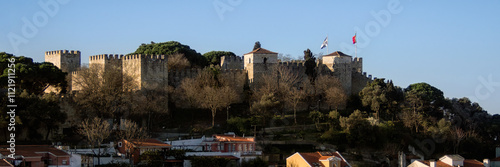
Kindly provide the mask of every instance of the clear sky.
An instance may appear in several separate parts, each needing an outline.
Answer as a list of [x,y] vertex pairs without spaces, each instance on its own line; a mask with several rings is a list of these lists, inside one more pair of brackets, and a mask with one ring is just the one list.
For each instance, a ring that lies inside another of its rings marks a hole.
[[330,52],[338,50],[354,55],[351,38],[357,31],[358,39],[358,56],[363,57],[364,71],[376,77],[390,79],[397,85],[404,88],[413,83],[426,82],[442,90],[446,97],[468,97],[479,104],[491,114],[500,114],[500,42],[500,1],[493,0],[477,1],[390,0],[364,1],[356,0],[350,1],[330,0],[313,1],[229,0],[178,1],[169,0],[131,1],[112,1],[41,0],[37,1],[2,1],[0,15],[0,51],[31,57],[36,61],[44,61],[44,51],[59,50],[80,50],[82,54],[82,63],[88,63],[88,56],[99,54],[125,54],[133,52],[141,43],[178,41],[189,46],[202,54],[212,50],[232,51],[240,56],[251,51],[255,41],[260,41],[263,48],[276,52],[290,55],[297,58],[301,58],[305,49],[310,48],[314,54],[326,54],[327,50],[319,47],[328,34]]

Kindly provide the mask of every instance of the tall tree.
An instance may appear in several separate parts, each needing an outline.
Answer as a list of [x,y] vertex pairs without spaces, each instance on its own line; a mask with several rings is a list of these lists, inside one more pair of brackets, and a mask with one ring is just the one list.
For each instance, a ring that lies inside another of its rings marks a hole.
[[98,165],[100,165],[101,147],[102,142],[107,139],[110,135],[111,133],[111,129],[110,124],[106,121],[101,119],[101,118],[96,117],[92,119],[87,119],[82,122],[79,126],[79,128],[78,133],[86,138],[93,149],[97,144],[98,152]]
[[261,45],[259,41],[258,41],[256,42],[255,43],[253,49],[254,50],[261,48]]
[[410,109],[412,109],[417,112],[424,112],[432,116],[438,117],[442,116],[441,109],[439,108],[445,107],[446,101],[444,98],[443,92],[437,88],[430,85],[426,83],[416,83],[408,86],[405,90],[405,97]]
[[328,75],[321,75],[317,77],[315,86],[316,90],[315,92],[317,97],[320,102],[326,102],[328,106],[332,106],[336,109],[337,109],[342,106],[345,106],[347,101],[347,96],[340,82],[336,77]]
[[316,79],[317,75],[316,70],[316,59],[313,54],[310,50],[311,49],[308,49],[304,51],[304,55],[305,65],[306,70],[305,71],[306,75],[308,76],[311,83],[313,86]]
[[49,136],[53,129],[57,129],[60,125],[64,123],[68,115],[60,110],[59,101],[59,96],[52,93],[42,95],[30,94],[25,90],[18,96],[18,103],[20,107],[18,109],[19,115],[22,115],[21,120],[24,124],[20,126],[29,131],[28,132],[29,139],[34,141],[40,139],[39,135],[39,130],[45,129],[45,140],[48,140]]
[[268,93],[270,94],[263,95],[260,100],[256,101],[257,102],[252,103],[250,110],[256,117],[260,117],[261,119],[261,126],[264,127],[266,126],[266,121],[274,115],[273,109],[274,111],[280,104],[280,103],[273,93]]
[[217,68],[206,68],[199,73],[196,78],[187,78],[182,81],[179,92],[184,97],[181,97],[185,99],[195,106],[202,108],[210,109],[212,116],[212,126],[216,125],[215,124],[215,117],[218,110],[225,108],[231,104],[237,102],[240,98],[236,92],[236,88],[239,87],[229,84],[234,82],[228,82],[228,79],[223,79]]
[[[292,109],[296,110],[298,103],[294,103],[305,97],[305,93],[302,89],[302,83],[301,85],[302,77],[298,71],[294,71],[284,66],[274,66],[271,70],[271,72],[263,75],[262,78],[262,82],[258,85],[256,90],[253,95],[254,100],[260,100],[263,96],[268,94],[273,93],[276,98],[280,99],[284,103],[280,103],[279,107],[284,115],[284,109]],[[287,108],[287,106],[291,106],[293,108]]]
[[370,83],[368,83],[366,87],[359,93],[363,106],[368,107],[373,111],[375,111],[375,115],[378,120],[381,117],[385,119],[394,119],[398,112],[400,111],[399,106],[403,100],[403,92],[398,88],[394,86],[391,81],[386,83],[383,79],[376,79]]
[[[18,57],[4,52],[0,52],[0,81],[3,83],[7,83],[8,75],[9,71],[8,68],[9,60],[15,59],[15,67],[14,67],[17,79],[16,86],[19,90],[23,89],[28,91],[29,94],[34,93],[37,95],[43,94],[45,90],[50,86],[58,87],[62,88],[62,92],[64,93],[67,87],[66,76],[67,74],[63,72],[57,67],[52,64],[53,63],[43,62],[41,63],[35,62],[30,58],[22,56]],[[3,89],[8,85],[2,84]]]
[[112,118],[116,119],[121,117],[129,106],[133,95],[133,90],[138,87],[134,77],[137,76],[122,75],[122,71],[121,68],[111,67],[104,69],[99,66],[92,66],[88,68],[83,68],[73,80],[73,87],[78,87],[82,89],[75,94],[74,99],[78,106],[80,113],[83,118],[97,116],[101,118]]

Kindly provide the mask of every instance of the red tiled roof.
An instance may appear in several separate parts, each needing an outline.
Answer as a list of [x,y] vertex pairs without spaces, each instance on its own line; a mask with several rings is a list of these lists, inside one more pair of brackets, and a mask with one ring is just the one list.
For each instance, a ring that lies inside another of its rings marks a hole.
[[319,163],[319,161],[322,156],[318,153],[317,152],[315,153],[299,153],[306,161],[309,165],[314,166],[313,164],[315,163]]
[[482,162],[472,159],[467,159],[465,160],[464,161],[464,167],[484,167],[484,164]]
[[[326,160],[331,157],[337,157],[341,159],[343,158],[338,153],[324,152],[306,153],[298,153],[312,166],[314,166],[315,163],[320,165],[323,166],[323,164],[319,161],[322,160]],[[347,166],[347,164],[343,159],[341,162],[341,166],[343,167]]]
[[164,143],[156,139],[139,139],[141,140],[135,139],[131,139],[133,140],[128,140],[132,143],[137,147],[171,147],[171,145],[167,144]]
[[259,49],[256,49],[250,52],[245,54],[245,55],[248,54],[254,53],[261,54],[278,54],[275,52],[273,52],[266,49],[261,48],[257,48]]
[[347,56],[352,57],[348,55],[343,53],[344,52],[339,51],[335,51],[335,52],[329,54],[322,57],[329,56]]
[[5,159],[1,159],[0,162],[0,166],[2,167],[7,166],[5,167],[9,166],[7,167],[13,167],[15,166],[11,164]]
[[[473,159],[466,159],[463,164],[464,166],[465,167],[484,167],[484,165],[483,163]],[[452,166],[447,164],[442,161],[436,161],[436,167],[454,167]],[[420,160],[420,162],[424,163],[425,165],[430,166],[430,164],[429,160],[423,160],[425,161]]]

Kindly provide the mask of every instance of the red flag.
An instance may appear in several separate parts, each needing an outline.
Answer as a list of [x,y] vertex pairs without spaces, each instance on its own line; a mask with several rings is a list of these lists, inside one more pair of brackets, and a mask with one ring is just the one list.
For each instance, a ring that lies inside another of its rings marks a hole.
[[357,43],[356,38],[356,33],[352,38],[353,44]]

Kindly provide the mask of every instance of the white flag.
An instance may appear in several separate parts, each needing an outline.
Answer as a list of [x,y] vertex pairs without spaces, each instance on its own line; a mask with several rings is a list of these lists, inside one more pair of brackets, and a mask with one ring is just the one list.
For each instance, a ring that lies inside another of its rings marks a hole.
[[320,48],[321,49],[326,48],[324,47],[328,46],[328,36],[327,36],[322,44]]

